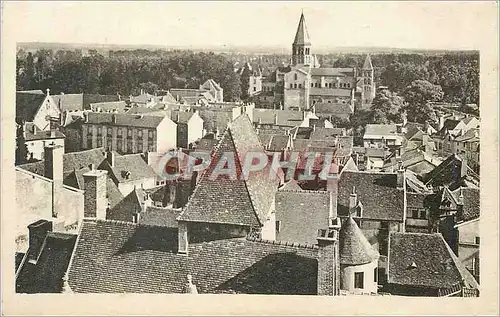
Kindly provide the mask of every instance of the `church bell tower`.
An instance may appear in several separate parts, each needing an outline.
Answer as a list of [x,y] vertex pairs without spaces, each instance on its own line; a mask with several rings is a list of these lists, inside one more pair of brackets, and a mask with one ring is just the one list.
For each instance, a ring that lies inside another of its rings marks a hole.
[[311,66],[313,63],[313,57],[311,54],[311,44],[305,21],[304,15],[302,12],[299,22],[297,30],[294,41],[292,45],[292,66]]

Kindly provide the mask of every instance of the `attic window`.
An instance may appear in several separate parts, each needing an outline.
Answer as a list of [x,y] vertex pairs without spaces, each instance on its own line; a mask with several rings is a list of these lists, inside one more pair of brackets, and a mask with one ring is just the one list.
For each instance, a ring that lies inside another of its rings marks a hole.
[[417,266],[415,262],[412,262],[409,266],[408,268],[411,269],[417,268]]

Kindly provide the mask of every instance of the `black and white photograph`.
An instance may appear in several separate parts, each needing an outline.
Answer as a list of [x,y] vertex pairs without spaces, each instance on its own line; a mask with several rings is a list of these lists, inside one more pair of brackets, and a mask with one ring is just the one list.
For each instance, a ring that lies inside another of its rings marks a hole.
[[[468,297],[471,303],[493,293],[482,284],[499,282],[487,256],[498,256],[497,172],[498,54],[484,58],[483,42],[499,43],[480,27],[498,25],[496,2],[277,2],[117,2],[24,2],[7,4],[16,14],[7,31],[16,53],[9,57],[13,73],[8,86],[12,112],[1,120],[13,127],[1,140],[12,144],[12,153],[1,152],[12,162],[9,181],[12,203],[2,203],[2,217],[9,216],[9,253],[1,260],[8,263],[15,296],[59,295],[53,300],[64,302],[65,295],[98,294],[196,295],[190,305],[207,294],[221,295],[221,302],[244,298],[238,295],[296,295],[326,298],[337,303],[379,298],[397,302],[406,298]],[[490,75],[491,82],[484,81],[484,68]]]

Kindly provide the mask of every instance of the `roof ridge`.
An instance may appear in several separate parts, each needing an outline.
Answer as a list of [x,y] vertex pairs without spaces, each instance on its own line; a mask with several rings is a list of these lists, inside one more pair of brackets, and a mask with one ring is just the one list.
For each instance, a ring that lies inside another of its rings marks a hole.
[[285,192],[302,193],[307,193],[318,194],[322,194],[329,195],[330,193],[330,191],[326,191],[312,190],[300,190],[288,189],[284,189],[282,190],[277,190],[280,192]]
[[293,242],[285,241],[271,240],[256,238],[248,237],[247,235],[246,239],[247,241],[265,244],[277,245],[293,247],[299,248],[316,250],[320,248],[316,245],[308,244]]
[[87,217],[88,218],[83,218],[83,222],[92,223],[109,223],[113,224],[124,225],[132,227],[157,227],[165,228],[165,226],[153,224],[136,223],[127,221],[120,220],[106,219],[89,218]]

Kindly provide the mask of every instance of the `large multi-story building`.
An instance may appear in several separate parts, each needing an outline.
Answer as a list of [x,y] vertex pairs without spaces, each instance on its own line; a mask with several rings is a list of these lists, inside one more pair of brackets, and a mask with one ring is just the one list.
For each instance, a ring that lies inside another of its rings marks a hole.
[[123,154],[150,152],[159,152],[164,153],[172,149],[176,148],[177,132],[176,124],[169,117],[136,115],[109,113],[101,113],[87,112],[85,115],[82,125],[82,149],[90,149],[100,147]]
[[[309,109],[319,104],[325,103],[338,104],[339,106],[349,104],[352,108],[357,107],[365,108],[370,105],[375,95],[374,70],[370,57],[367,56],[361,70],[355,67],[343,68],[335,68],[321,67],[316,56],[312,54],[312,46],[305,22],[305,18],[302,13],[292,47],[291,65],[277,68],[272,74],[263,80],[262,86],[263,94],[257,100],[262,99],[266,101],[270,100],[276,105],[283,105],[284,109],[296,109],[300,110]],[[272,98],[267,97],[272,93]]]

